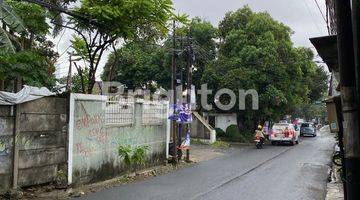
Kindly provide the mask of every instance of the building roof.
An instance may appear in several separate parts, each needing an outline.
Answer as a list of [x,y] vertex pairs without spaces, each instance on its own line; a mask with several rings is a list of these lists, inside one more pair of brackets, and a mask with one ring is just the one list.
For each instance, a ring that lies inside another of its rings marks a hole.
[[313,44],[320,56],[327,65],[328,67],[330,72],[339,72],[338,58],[337,41],[337,36],[335,35],[329,35],[331,36],[327,36],[312,38],[310,38],[311,43]]

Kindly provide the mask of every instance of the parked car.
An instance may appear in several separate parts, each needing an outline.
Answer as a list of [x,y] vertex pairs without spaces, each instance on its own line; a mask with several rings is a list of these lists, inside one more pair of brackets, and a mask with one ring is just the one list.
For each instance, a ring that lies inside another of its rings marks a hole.
[[303,136],[309,136],[316,137],[317,135],[316,130],[313,123],[307,122],[303,123],[302,122],[300,129],[300,135]]
[[296,129],[295,128],[293,124],[285,123],[277,123],[273,125],[269,139],[270,140],[272,145],[275,145],[281,143],[290,143],[291,145],[298,144],[299,142],[299,132],[294,130]]

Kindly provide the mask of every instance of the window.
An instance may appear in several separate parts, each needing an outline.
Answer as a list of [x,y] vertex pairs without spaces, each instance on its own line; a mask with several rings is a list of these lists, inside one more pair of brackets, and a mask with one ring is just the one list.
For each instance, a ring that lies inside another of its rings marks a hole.
[[125,99],[121,99],[118,101],[107,101],[106,104],[105,120],[107,125],[130,126],[134,124],[134,102],[129,101]]

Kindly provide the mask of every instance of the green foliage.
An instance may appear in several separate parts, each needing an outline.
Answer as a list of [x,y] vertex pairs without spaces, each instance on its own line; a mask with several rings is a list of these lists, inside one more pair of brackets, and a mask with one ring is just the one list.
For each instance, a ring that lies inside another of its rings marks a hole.
[[141,146],[134,148],[133,149],[130,145],[124,146],[120,145],[118,148],[118,155],[122,158],[124,162],[128,167],[136,169],[137,167],[138,166],[143,165],[145,164],[145,160],[146,152],[149,150],[149,146]]
[[315,103],[313,102],[321,100],[327,95],[326,92],[328,88],[327,86],[328,80],[328,74],[325,70],[324,67],[317,67],[315,72],[311,74],[309,82],[309,96],[310,102]]
[[9,36],[9,35],[4,29],[0,28],[0,48],[3,52],[4,51],[11,53],[14,53],[16,51],[14,46]]
[[1,66],[7,66],[0,70],[0,79],[5,80],[5,86],[12,89],[11,82],[18,76],[22,77],[23,83],[28,85],[37,86],[43,86],[51,88],[55,85],[55,78],[54,74],[55,68],[54,64],[58,56],[58,54],[52,50],[53,46],[51,42],[46,40],[46,35],[49,31],[50,27],[47,22],[47,11],[42,7],[37,5],[24,2],[9,0],[7,0],[0,5],[0,17],[3,23],[0,29],[0,48]]
[[143,146],[135,148],[133,152],[132,159],[133,163],[137,165],[144,165],[145,163],[145,161],[146,151],[150,149],[149,148],[148,146]]
[[226,136],[225,130],[224,132],[223,130],[219,128],[215,128],[216,133],[216,137],[218,138],[222,138]]
[[102,75],[102,80],[109,80],[109,79],[121,82],[123,84],[132,89],[139,88],[145,88],[152,89],[154,80],[161,85],[170,85],[170,67],[165,67],[170,65],[170,55],[166,57],[166,52],[162,49],[156,46],[144,44],[139,42],[134,42],[126,45],[122,48],[116,51],[116,53],[111,54],[105,66],[104,71]]
[[230,125],[226,130],[226,137],[224,138],[223,139],[227,141],[235,142],[248,143],[252,141],[253,139],[253,135],[249,130],[240,132],[238,127],[236,126],[238,125]]
[[14,12],[23,20],[23,23],[26,28],[27,32],[24,33],[27,34],[36,34],[37,37],[43,37],[47,34],[49,33],[50,25],[46,22],[47,14],[46,10],[42,6],[30,3],[22,2],[21,1],[7,0],[6,2],[12,7]]
[[228,149],[230,146],[230,144],[226,142],[218,140],[212,144],[211,145],[212,147],[217,148],[224,149]]
[[95,75],[104,51],[111,46],[115,48],[116,43],[121,39],[127,43],[134,41],[155,41],[165,35],[168,30],[169,20],[177,17],[173,13],[172,0],[146,0],[148,1],[138,0],[127,1],[119,0],[109,0],[101,1],[83,0],[80,5],[74,9],[77,13],[92,20],[86,21],[78,19],[72,19],[72,29],[76,30],[77,38],[76,36],[73,42],[74,49],[79,57],[85,60],[89,71],[88,79],[89,81],[87,93],[91,93],[95,82]]
[[88,57],[88,52],[87,45],[86,41],[76,35],[73,35],[73,39],[71,41],[71,46],[75,52],[74,51],[74,56],[78,58],[76,59],[73,60],[75,61],[82,60],[86,62],[90,62],[89,58]]
[[[71,76],[71,92],[76,93],[86,93],[88,84],[89,82],[88,78],[89,70],[88,68],[83,68],[85,69],[80,69],[80,73],[79,72]],[[67,84],[68,77],[66,75],[58,80],[60,84]],[[81,75],[79,74],[81,73]]]
[[77,21],[77,25],[86,29],[90,28],[93,29],[98,29],[100,32],[110,36],[115,35],[115,37],[130,39],[143,36],[153,35],[153,32],[160,33],[167,33],[166,25],[169,19],[174,16],[173,13],[173,5],[171,0],[146,0],[148,1],[138,0],[127,1],[119,0],[111,0],[100,1],[84,0],[79,8],[76,9],[78,13],[86,16],[97,21],[99,25],[92,26],[82,21]]
[[131,156],[132,158],[132,154],[133,148],[132,150],[131,146],[119,146],[118,149],[118,155],[122,158],[124,162],[127,166],[131,166],[132,162]]
[[11,1],[7,1],[5,2],[1,2],[0,7],[0,18],[6,26],[8,26],[12,31],[20,33],[24,31],[25,29],[24,25],[22,21],[18,15],[20,13],[15,13],[17,12],[13,10],[15,9],[8,4],[9,3],[13,2]]
[[81,76],[79,72],[73,76],[72,77],[72,81],[71,85],[72,85],[71,91],[75,93],[84,93],[86,92],[88,88],[87,89],[89,82],[88,76],[89,74],[89,69],[87,68],[83,68],[85,69],[81,69]]
[[[102,76],[102,80],[111,80],[120,82],[124,84],[129,88],[133,89],[138,88],[145,88],[152,89],[160,86],[166,89],[170,89],[171,78],[172,40],[170,36],[165,41],[163,46],[157,45],[143,40],[139,40],[126,44],[122,48],[111,54],[105,66]],[[193,50],[195,55],[195,61],[194,65],[196,69],[193,74],[193,82],[198,88],[200,85],[200,80],[206,64],[215,59],[216,51],[216,45],[214,41],[218,32],[210,23],[199,18],[194,18],[188,25],[181,27],[176,30],[176,36],[184,39],[180,40],[176,40],[176,44],[177,48],[184,49],[187,42],[186,38],[189,34],[193,38],[192,41]],[[185,68],[186,64],[187,55],[184,51],[177,60],[178,65],[184,76],[186,72]]]
[[298,107],[295,112],[295,115],[301,118],[308,120],[310,120],[314,118],[326,119],[327,117],[327,112],[325,104],[309,103],[305,104],[303,104]]
[[0,5],[0,18],[2,21],[3,25],[0,29],[0,50],[9,52],[14,53],[16,50],[12,40],[12,37],[7,31],[4,27],[6,28],[7,27],[11,30],[18,33],[22,33],[25,31],[25,27],[21,19],[13,9],[13,8],[6,3],[7,2],[2,2]]
[[62,170],[59,170],[56,172],[55,179],[54,181],[56,186],[66,186],[67,184],[67,177],[66,173]]
[[0,74],[3,74],[5,76],[3,78],[8,81],[15,79],[15,77],[20,76],[23,78],[24,83],[33,86],[39,86],[37,87],[45,86],[51,88],[55,85],[55,78],[53,74],[51,67],[45,58],[36,52],[32,51],[23,51],[11,54],[6,53],[0,51],[0,66],[2,66],[0,69]]
[[[255,13],[247,6],[236,11],[227,13],[224,19],[220,22],[219,29],[219,35],[221,39],[218,58],[207,65],[202,76],[201,83],[208,83],[208,88],[214,91],[224,88],[232,89],[238,97],[238,90],[241,89],[245,90],[254,89],[259,93],[259,110],[252,110],[249,96],[246,100],[246,110],[240,110],[236,107],[230,112],[237,112],[239,120],[240,132],[254,130],[257,123],[267,120],[274,121],[278,120],[286,114],[294,114],[300,105],[319,100],[327,87],[327,76],[325,71],[321,68],[317,67],[313,60],[314,56],[310,48],[295,48],[290,40],[292,32],[290,28],[279,22],[274,20],[268,13]],[[227,96],[221,96],[220,101],[225,103],[229,100]],[[243,140],[250,138],[249,134],[240,134],[244,136]],[[230,136],[235,138],[240,136]]]
[[228,141],[239,142],[241,138],[239,130],[237,126],[238,125],[230,125],[226,130],[226,139],[230,140]]

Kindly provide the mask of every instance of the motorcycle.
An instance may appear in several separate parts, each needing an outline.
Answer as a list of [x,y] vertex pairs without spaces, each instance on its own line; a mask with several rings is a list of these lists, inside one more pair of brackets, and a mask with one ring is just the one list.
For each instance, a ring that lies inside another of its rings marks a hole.
[[262,137],[258,136],[256,136],[254,142],[255,140],[255,145],[257,149],[262,149],[263,148],[264,140]]

